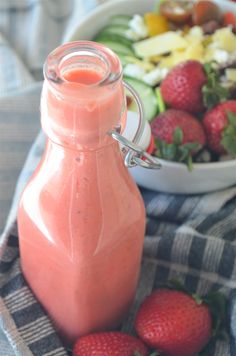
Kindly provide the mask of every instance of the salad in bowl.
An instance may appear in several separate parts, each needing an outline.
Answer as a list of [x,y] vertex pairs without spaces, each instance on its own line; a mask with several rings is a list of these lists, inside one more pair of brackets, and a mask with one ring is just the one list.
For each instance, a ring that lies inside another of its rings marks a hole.
[[[129,170],[138,183],[145,187],[166,192],[183,193],[201,193],[224,188],[236,184],[236,11],[236,5],[231,1],[184,1],[166,0],[162,1],[142,0],[132,1],[118,0],[104,5],[97,9],[82,22],[70,38],[71,40],[90,39],[102,43],[112,49],[119,57],[123,67],[124,79],[135,88],[143,102],[146,119],[150,122],[154,143],[152,154],[160,159],[162,166],[160,171],[145,170],[139,167]],[[127,102],[129,111],[135,110],[135,105],[129,96]]]

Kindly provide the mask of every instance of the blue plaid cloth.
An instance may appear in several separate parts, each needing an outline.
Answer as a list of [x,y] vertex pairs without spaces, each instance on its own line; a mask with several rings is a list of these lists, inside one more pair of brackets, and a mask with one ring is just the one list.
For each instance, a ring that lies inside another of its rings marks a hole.
[[[22,356],[35,355],[60,356],[69,354],[62,344],[48,317],[28,287],[21,272],[19,255],[16,214],[20,193],[39,161],[44,148],[44,135],[40,132],[35,142],[34,138],[39,129],[39,102],[41,87],[41,74],[43,62],[48,52],[62,42],[72,25],[94,5],[93,1],[34,0],[0,0],[0,7],[0,142],[0,215],[6,214],[4,209],[8,209],[15,183],[15,178],[20,170],[29,147],[34,142],[24,166],[19,178],[8,220],[0,239],[0,355],[7,356],[17,355]],[[133,333],[133,321],[136,311],[143,299],[162,283],[171,278],[177,278],[193,291],[201,295],[213,290],[220,290],[228,297],[227,323],[231,342],[218,341],[213,345],[207,356],[236,356],[236,350],[236,186],[225,190],[208,194],[191,196],[164,194],[141,189],[147,212],[147,222],[141,273],[135,301],[129,314],[122,326],[122,330]],[[73,6],[77,7],[76,13]]]

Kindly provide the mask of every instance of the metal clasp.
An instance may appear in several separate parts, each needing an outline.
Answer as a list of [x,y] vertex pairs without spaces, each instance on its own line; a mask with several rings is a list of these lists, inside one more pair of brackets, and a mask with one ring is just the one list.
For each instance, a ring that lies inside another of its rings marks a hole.
[[120,134],[116,131],[112,130],[108,132],[111,137],[116,140],[121,144],[121,149],[124,155],[124,161],[125,165],[129,168],[137,166],[140,166],[144,168],[153,169],[160,169],[161,165],[158,159],[149,154],[144,150],[140,147],[138,145],[143,134],[144,134],[144,130],[146,122],[144,115],[144,111],[142,102],[138,94],[134,88],[125,82],[123,82],[124,87],[130,92],[134,99],[136,103],[138,109],[139,117],[139,125],[134,137],[133,142],[129,140]]
[[144,168],[153,169],[160,169],[161,165],[159,161],[154,157],[149,154],[144,150],[115,131],[111,131],[110,130],[109,135],[116,140],[122,145],[122,151],[124,154],[124,161],[125,165],[129,168],[137,166],[140,166]]

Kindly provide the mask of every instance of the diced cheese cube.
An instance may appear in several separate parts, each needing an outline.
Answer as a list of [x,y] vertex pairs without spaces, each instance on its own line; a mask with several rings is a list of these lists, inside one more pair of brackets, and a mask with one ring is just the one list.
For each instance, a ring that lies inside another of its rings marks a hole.
[[217,49],[214,51],[213,58],[214,60],[219,63],[226,63],[229,59],[229,54],[228,52],[224,50]]
[[229,52],[235,51],[236,47],[236,37],[233,33],[231,29],[232,28],[226,27],[219,29],[213,34],[212,38],[215,48],[221,49],[226,51]]
[[160,83],[164,78],[167,74],[168,73],[168,69],[166,68],[158,68],[158,67],[143,76],[142,80],[148,84],[152,86],[154,86]]
[[226,75],[226,77],[229,81],[236,82],[236,69],[231,68],[227,68],[225,73]]

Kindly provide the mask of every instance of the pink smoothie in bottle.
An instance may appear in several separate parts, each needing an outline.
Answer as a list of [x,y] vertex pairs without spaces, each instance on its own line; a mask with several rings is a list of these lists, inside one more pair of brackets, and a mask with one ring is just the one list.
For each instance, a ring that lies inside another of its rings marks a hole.
[[21,261],[24,276],[37,297],[66,341],[72,343],[79,336],[95,331],[111,329],[119,325],[127,313],[134,297],[139,274],[144,235],[145,215],[143,202],[139,192],[124,163],[118,143],[106,133],[110,130],[122,130],[125,124],[126,112],[120,62],[115,54],[101,45],[90,42],[72,42],[59,47],[49,55],[45,67],[45,79],[41,103],[42,126],[47,138],[47,144],[41,161],[23,193],[19,209],[18,219]]

